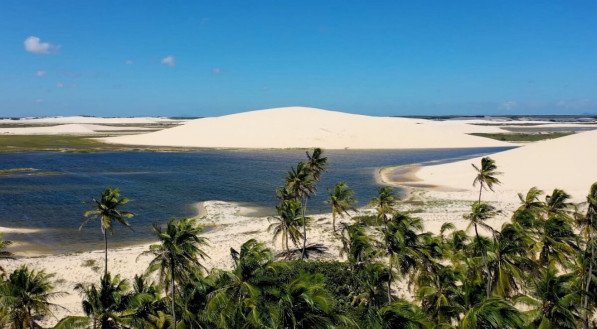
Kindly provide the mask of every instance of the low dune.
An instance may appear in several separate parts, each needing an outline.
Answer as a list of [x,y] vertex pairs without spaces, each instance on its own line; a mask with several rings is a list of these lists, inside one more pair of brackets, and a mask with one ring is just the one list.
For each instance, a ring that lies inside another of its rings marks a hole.
[[[525,192],[531,187],[535,185],[549,194],[555,187],[563,189],[572,195],[576,201],[583,201],[592,183],[597,182],[597,131],[594,130],[551,140],[541,141],[491,155],[502,173],[499,177],[502,183],[494,188],[497,193],[485,193],[486,197],[490,199],[505,198],[515,198],[517,192]],[[416,173],[417,180],[414,184],[422,186],[430,185],[445,189],[454,189],[473,192],[478,190],[472,186],[474,172],[471,163],[480,164],[481,158],[475,158],[451,163],[421,167]]]
[[180,126],[145,134],[104,138],[105,142],[132,145],[166,146],[218,148],[254,148],[273,149],[322,147],[328,149],[387,149],[487,147],[512,146],[512,144],[490,139],[468,135],[472,132],[493,132],[500,131],[498,127],[476,126],[460,121],[437,121],[421,119],[392,117],[378,117],[344,113],[304,107],[288,107],[247,112],[217,117],[192,120]]

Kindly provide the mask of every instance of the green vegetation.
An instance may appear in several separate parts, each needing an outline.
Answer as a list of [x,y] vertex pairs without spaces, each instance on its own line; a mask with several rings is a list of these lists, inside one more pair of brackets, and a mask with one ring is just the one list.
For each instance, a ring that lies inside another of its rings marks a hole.
[[188,148],[169,148],[145,146],[130,146],[104,143],[94,138],[107,136],[94,135],[93,138],[86,136],[64,135],[0,135],[0,153],[13,152],[35,152],[40,151],[63,152],[96,152],[119,151],[181,151],[188,150]]
[[[314,151],[307,162],[301,162],[287,175],[285,186],[278,188],[278,215],[270,227],[274,241],[281,240],[282,252],[277,255],[262,242],[250,238],[238,250],[230,248],[231,270],[206,269],[202,262],[208,255],[203,249],[208,242],[203,235],[203,228],[191,219],[172,219],[163,227],[155,227],[156,242],[144,253],[154,256],[144,275],[135,277],[131,282],[105,271],[97,284],[76,285],[82,297],[82,316],[67,316],[56,325],[57,329],[84,328],[177,328],[372,328],[377,329],[388,328],[525,328],[595,328],[597,301],[597,182],[592,185],[585,204],[571,204],[569,195],[558,188],[543,198],[543,191],[533,188],[519,196],[521,203],[510,220],[497,229],[486,224],[499,210],[482,201],[482,192],[499,183],[496,162],[486,157],[475,170],[474,182],[479,185],[479,196],[463,219],[470,221],[466,230],[460,230],[450,223],[444,223],[438,235],[427,232],[421,219],[397,210],[399,201],[391,188],[381,188],[371,204],[376,210],[375,215],[355,217],[339,224],[339,233],[332,236],[341,242],[340,261],[325,261],[306,258],[325,251],[325,246],[308,243],[305,231],[310,222],[305,205],[316,190],[316,184],[327,163],[319,151]],[[0,279],[0,328],[39,328],[37,321],[52,314],[50,298],[55,295],[50,275],[22,266]],[[127,216],[118,207],[127,203],[113,190],[107,189],[93,211],[107,225]],[[0,256],[11,257],[4,250],[8,243],[0,238]],[[343,194],[332,191],[331,195],[353,195],[342,185]],[[346,214],[350,201],[336,211]],[[112,226],[103,226],[104,233]]]
[[531,142],[550,139],[553,139],[570,135],[575,133],[573,132],[546,132],[542,133],[471,133],[470,135],[489,138],[502,141],[511,142]]

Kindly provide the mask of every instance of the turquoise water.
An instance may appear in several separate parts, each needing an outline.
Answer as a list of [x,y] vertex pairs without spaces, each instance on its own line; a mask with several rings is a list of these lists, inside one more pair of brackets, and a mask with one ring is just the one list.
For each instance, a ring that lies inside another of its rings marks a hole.
[[[151,224],[163,222],[170,218],[196,215],[195,203],[208,200],[219,200],[247,203],[261,207],[263,213],[273,213],[275,187],[282,185],[285,173],[298,161],[304,159],[304,150],[275,151],[226,151],[207,150],[177,153],[133,152],[77,154],[59,153],[28,153],[0,154],[0,169],[21,168],[32,168],[37,171],[0,176],[0,226],[39,229],[37,233],[21,234],[7,234],[7,238],[20,242],[20,250],[34,250],[41,253],[57,253],[90,250],[101,247],[101,233],[95,221],[81,231],[77,230],[83,219],[82,213],[91,206],[91,197],[97,197],[106,186],[119,187],[124,195],[132,199],[129,209],[138,215],[131,220],[134,231],[119,227],[111,238],[111,246],[122,246],[151,240]],[[326,189],[341,181],[345,181],[354,189],[360,205],[366,204],[375,194],[379,186],[375,183],[375,173],[381,167],[435,161],[447,161],[496,152],[504,148],[440,149],[364,151],[328,151],[329,167],[319,184],[318,193],[309,204],[312,212],[322,212],[328,210],[324,202]]]

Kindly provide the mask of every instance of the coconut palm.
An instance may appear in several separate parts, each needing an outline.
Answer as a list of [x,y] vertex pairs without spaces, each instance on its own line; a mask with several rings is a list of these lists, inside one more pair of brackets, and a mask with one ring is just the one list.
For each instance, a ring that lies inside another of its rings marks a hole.
[[470,221],[467,227],[467,232],[472,227],[474,227],[475,235],[475,239],[473,242],[475,253],[481,255],[485,266],[486,296],[489,298],[491,291],[490,271],[487,260],[487,249],[479,235],[478,228],[480,226],[491,232],[495,232],[492,227],[485,223],[486,220],[495,216],[496,212],[494,207],[486,203],[480,202],[475,202],[471,207],[471,212],[463,216],[466,219]]
[[551,264],[557,264],[561,266],[567,267],[574,258],[574,253],[578,250],[577,237],[571,224],[568,216],[564,214],[556,214],[551,216],[541,225],[533,251],[539,254],[539,263],[544,266]]
[[388,220],[390,216],[394,213],[395,209],[394,208],[397,202],[397,197],[392,188],[385,186],[378,189],[378,195],[370,201],[370,205],[376,208],[378,219],[380,220],[385,224]]
[[[14,259],[13,254],[10,252],[5,249],[10,246],[13,242],[9,240],[5,240],[2,233],[0,233],[0,260]],[[0,275],[4,273],[5,272],[4,268],[3,268],[0,263]]]
[[242,244],[239,252],[231,247],[231,257],[234,263],[233,271],[215,271],[212,275],[218,288],[210,294],[207,306],[207,316],[217,327],[230,328],[240,327],[242,323],[258,326],[267,321],[262,318],[269,315],[260,306],[263,286],[269,286],[269,282],[261,281],[266,278],[265,274],[275,272],[275,265],[273,261],[273,252],[255,239],[251,239]]
[[305,214],[307,201],[310,196],[315,192],[315,180],[310,169],[305,162],[299,162],[296,167],[291,169],[288,173],[285,180],[286,182],[285,188],[289,194],[294,196],[296,200],[300,201],[302,206],[301,209],[302,224],[303,232],[302,231],[303,238],[303,250],[301,258],[303,259],[306,257],[305,252],[307,241],[307,231],[306,233],[307,222]]
[[417,297],[421,302],[422,310],[429,315],[431,320],[435,323],[437,328],[450,327],[453,321],[458,320],[459,315],[465,311],[464,305],[465,303],[462,288],[459,284],[463,279],[463,274],[460,266],[446,266],[439,263],[433,263],[432,270],[419,276],[417,284]]
[[342,247],[340,250],[340,257],[346,255],[349,263],[353,266],[357,266],[375,257],[376,253],[374,244],[375,242],[373,238],[367,234],[364,227],[357,224],[349,225],[342,223],[341,237]]
[[544,192],[536,187],[532,187],[525,195],[519,192],[518,196],[521,202],[520,206],[514,213],[512,217],[512,221],[527,229],[535,229],[541,219],[541,216],[545,210],[546,206],[539,198]]
[[469,309],[465,314],[461,321],[461,329],[468,329],[485,328],[490,329],[508,329],[525,328],[525,318],[523,313],[522,313],[504,299],[493,297],[495,298],[489,298]]
[[314,148],[312,153],[306,152],[307,160],[306,164],[313,177],[314,181],[319,181],[321,174],[326,170],[327,164],[327,157],[323,157],[323,152],[321,148]]
[[[88,319],[89,327],[101,329],[113,329],[120,328],[122,324],[126,322],[126,316],[129,311],[129,303],[133,297],[133,293],[130,291],[128,282],[117,275],[113,277],[109,272],[108,274],[102,277],[100,283],[99,287],[94,284],[89,285],[79,284],[75,287],[83,296],[82,307],[84,312]],[[67,321],[63,322],[64,328],[68,328]],[[77,321],[76,316],[71,321]]]
[[276,293],[277,302],[274,306],[276,311],[275,315],[276,321],[281,328],[329,328],[333,323],[333,316],[332,312],[333,299],[330,293],[326,290],[323,275],[319,274],[314,274],[300,273],[298,277],[289,283],[283,286],[280,292]]
[[81,230],[90,220],[95,219],[99,220],[100,227],[104,238],[105,250],[104,275],[108,274],[108,233],[112,233],[114,224],[116,222],[130,228],[130,225],[127,220],[135,215],[131,212],[121,210],[120,208],[128,203],[129,199],[120,196],[120,190],[116,188],[108,187],[103,192],[99,200],[92,198],[95,205],[94,209],[86,211],[84,214],[88,219],[83,222],[78,230]]
[[354,207],[356,200],[354,196],[354,193],[345,182],[340,182],[335,185],[334,189],[329,191],[329,197],[325,202],[331,206],[332,213],[332,217],[333,231],[336,232],[336,228],[335,224],[337,215],[344,217],[345,214],[348,215],[350,211],[357,211]]
[[30,269],[25,265],[23,265],[18,268],[8,275],[6,281],[0,283],[0,309],[5,309],[4,319],[0,319],[0,323],[4,322],[10,324],[10,328],[19,329],[33,329],[38,327],[35,321],[37,317],[43,317],[52,314],[51,309],[60,307],[55,304],[51,303],[50,300],[63,294],[64,293],[54,291],[54,286],[52,282],[54,274],[49,274],[42,270],[39,271]]
[[570,213],[574,205],[569,201],[571,197],[569,194],[562,190],[558,189],[554,189],[551,195],[547,195],[545,205],[546,207],[547,217],[556,215],[565,218],[570,218]]
[[477,167],[475,164],[471,164],[477,173],[473,182],[473,186],[479,185],[479,193],[478,202],[481,203],[481,194],[483,189],[489,189],[493,192],[493,186],[500,183],[499,179],[496,177],[502,173],[497,172],[497,167],[494,160],[488,157],[483,157],[481,160],[481,167]]
[[280,202],[280,203],[276,208],[278,215],[273,218],[276,221],[268,226],[268,231],[272,231],[273,235],[272,241],[275,242],[280,236],[282,241],[282,249],[287,252],[289,252],[289,241],[291,241],[295,247],[297,246],[302,236],[299,228],[302,222],[302,217],[301,212],[302,206],[300,202],[294,199],[288,199]]
[[154,224],[154,232],[160,243],[150,245],[149,250],[142,253],[154,256],[149,265],[147,273],[159,272],[159,277],[171,299],[171,310],[173,318],[173,322],[176,326],[176,312],[175,308],[176,284],[184,282],[191,276],[194,271],[199,271],[205,267],[197,259],[205,259],[209,257],[201,248],[208,244],[207,239],[201,236],[203,232],[203,227],[197,224],[195,219],[188,218],[178,220],[174,219],[168,221],[165,228]]
[[557,270],[552,264],[543,271],[539,278],[533,281],[534,285],[531,298],[520,299],[531,307],[528,313],[534,327],[547,329],[554,328],[577,328],[577,323],[581,318],[580,313],[577,307],[580,296],[574,289],[575,283],[575,273],[559,275]]
[[510,297],[521,290],[521,286],[527,279],[525,274],[532,273],[535,267],[533,262],[528,256],[528,251],[531,250],[534,243],[533,239],[520,226],[506,222],[502,227],[500,232],[496,232],[494,242],[491,246],[489,261],[489,272],[492,276],[490,279],[493,293],[498,296],[505,298]]
[[589,194],[587,196],[587,210],[585,216],[577,216],[577,226],[579,227],[581,236],[584,240],[585,244],[583,255],[583,267],[580,273],[585,273],[581,277],[583,280],[582,285],[584,292],[582,307],[585,313],[583,320],[583,325],[585,329],[588,329],[589,325],[589,314],[591,313],[589,309],[589,300],[591,297],[590,291],[595,291],[593,281],[597,281],[597,277],[593,277],[594,270],[597,266],[596,262],[597,244],[597,182],[592,184]]
[[423,329],[433,328],[433,325],[424,312],[417,306],[406,301],[397,301],[387,304],[378,311],[378,324],[372,327],[387,329],[396,328]]

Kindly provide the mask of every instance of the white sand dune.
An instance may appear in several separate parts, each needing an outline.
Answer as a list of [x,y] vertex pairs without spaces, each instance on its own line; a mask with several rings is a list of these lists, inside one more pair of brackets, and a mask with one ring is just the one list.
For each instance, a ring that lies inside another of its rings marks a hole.
[[[536,142],[514,149],[491,155],[502,174],[499,178],[502,184],[495,187],[496,193],[486,193],[488,198],[509,198],[516,197],[516,192],[526,192],[531,186],[536,186],[549,193],[555,188],[561,188],[568,192],[578,201],[582,201],[588,192],[591,184],[597,181],[597,131],[589,131],[555,139]],[[481,157],[452,163],[422,167],[415,175],[421,179],[420,183],[465,190],[476,190],[471,186],[474,175],[471,163],[479,164]]]
[[508,146],[513,144],[467,135],[471,132],[493,132],[500,131],[498,127],[476,126],[458,121],[435,121],[422,119],[391,117],[377,117],[344,113],[304,107],[288,107],[246,112],[218,117],[192,120],[180,126],[146,134],[105,138],[104,141],[117,144],[219,148],[301,148],[320,147],[328,149],[390,149],[413,148],[454,148]]

